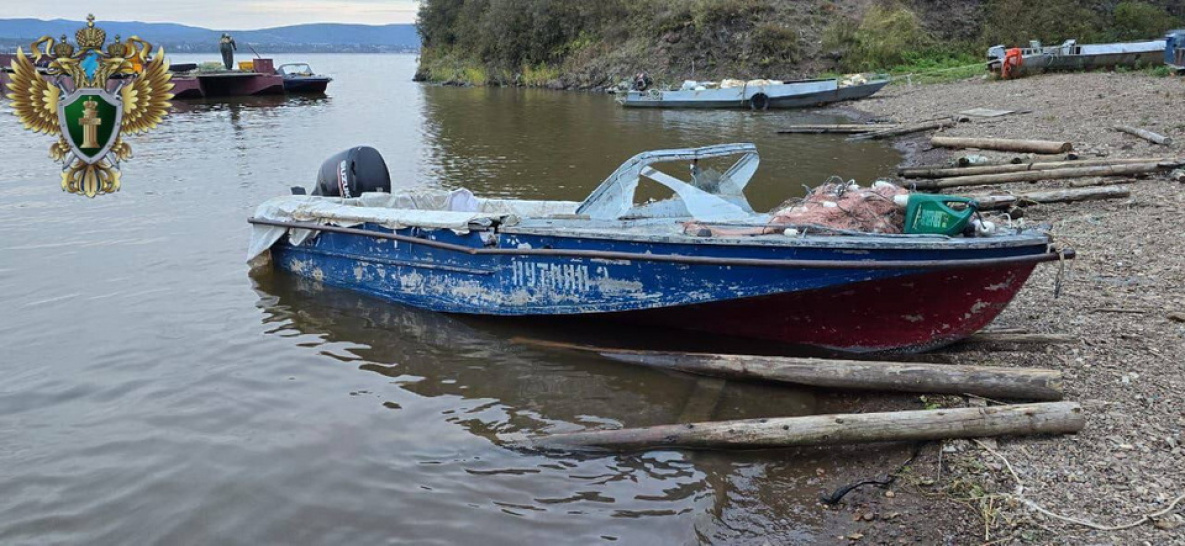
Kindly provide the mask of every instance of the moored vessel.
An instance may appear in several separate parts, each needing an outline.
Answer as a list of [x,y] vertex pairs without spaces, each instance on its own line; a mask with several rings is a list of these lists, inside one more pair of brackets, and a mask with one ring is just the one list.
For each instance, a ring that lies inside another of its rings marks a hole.
[[804,108],[851,100],[858,100],[873,95],[891,81],[883,76],[850,75],[842,79],[824,79],[789,81],[767,80],[726,80],[719,82],[687,81],[678,89],[666,90],[660,89],[630,90],[618,100],[622,105],[628,107],[675,108],[748,108],[756,110],[775,108]]
[[[617,169],[584,202],[481,199],[464,190],[366,191],[390,189],[385,168],[362,161],[368,152],[327,161],[316,195],[294,195],[268,200],[255,211],[250,256],[270,252],[275,267],[292,273],[411,306],[448,313],[508,316],[587,316],[855,352],[922,351],[963,339],[988,325],[1016,295],[1038,263],[1074,257],[1072,252],[1053,249],[1049,235],[1037,230],[1001,230],[985,237],[861,233],[815,226],[774,224],[770,215],[755,213],[742,192],[760,162],[752,144],[732,144],[693,149],[651,151],[637,155]],[[728,156],[740,158],[720,176],[682,181],[655,168],[661,163],[699,163]],[[673,198],[635,204],[635,192],[643,178],[667,187]],[[706,235],[690,226],[722,227],[719,235]],[[753,235],[728,235],[738,228],[754,228]],[[366,179],[355,176],[366,169],[379,175]]]

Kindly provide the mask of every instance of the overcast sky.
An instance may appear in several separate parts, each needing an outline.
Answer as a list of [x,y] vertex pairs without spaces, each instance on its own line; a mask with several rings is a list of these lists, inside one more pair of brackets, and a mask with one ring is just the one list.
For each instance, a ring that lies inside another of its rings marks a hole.
[[84,20],[88,13],[93,13],[97,20],[128,21],[172,22],[221,30],[254,29],[304,23],[327,22],[378,24],[414,22],[419,0],[168,0],[161,2],[138,0],[83,0],[27,1],[5,0],[6,7],[0,17],[7,18],[23,18]]

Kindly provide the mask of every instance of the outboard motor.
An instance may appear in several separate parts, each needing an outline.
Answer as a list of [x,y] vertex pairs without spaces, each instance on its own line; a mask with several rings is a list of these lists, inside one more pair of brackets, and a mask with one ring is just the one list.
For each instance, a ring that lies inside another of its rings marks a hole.
[[389,171],[380,153],[372,147],[358,146],[340,152],[332,156],[321,165],[313,195],[321,196],[354,198],[366,192],[380,192],[391,193],[391,183]]

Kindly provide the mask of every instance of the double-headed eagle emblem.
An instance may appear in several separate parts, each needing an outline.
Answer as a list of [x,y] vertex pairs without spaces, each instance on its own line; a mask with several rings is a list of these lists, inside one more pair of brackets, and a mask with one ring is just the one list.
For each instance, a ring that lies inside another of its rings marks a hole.
[[62,163],[61,184],[63,190],[88,196],[118,191],[120,187],[120,163],[132,157],[131,147],[123,140],[122,135],[141,133],[153,129],[168,113],[173,85],[163,47],[152,53],[150,44],[134,36],[122,43],[119,36],[104,49],[107,34],[94,24],[94,15],[89,15],[86,26],[75,33],[76,48],[68,43],[64,34],[59,41],[47,36],[31,43],[32,60],[20,48],[12,62],[8,97],[14,112],[26,129],[60,137],[49,149],[50,158]]

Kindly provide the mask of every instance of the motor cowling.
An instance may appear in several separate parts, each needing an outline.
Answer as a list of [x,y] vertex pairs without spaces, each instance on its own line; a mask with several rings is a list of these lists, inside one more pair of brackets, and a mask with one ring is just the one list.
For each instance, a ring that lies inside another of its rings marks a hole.
[[391,193],[391,183],[389,171],[380,153],[372,147],[358,146],[340,152],[323,161],[318,174],[317,183],[312,195],[335,197],[357,197],[366,192],[380,192]]

